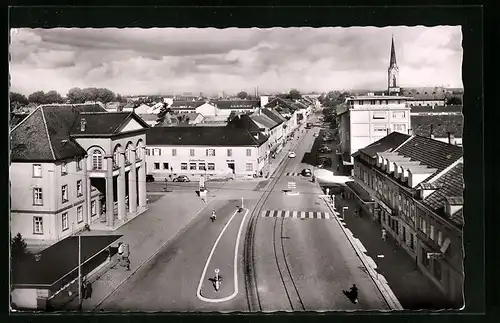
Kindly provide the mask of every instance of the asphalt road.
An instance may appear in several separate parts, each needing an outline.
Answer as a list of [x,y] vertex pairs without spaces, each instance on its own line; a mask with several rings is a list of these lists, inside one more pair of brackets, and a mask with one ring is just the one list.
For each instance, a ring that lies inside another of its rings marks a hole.
[[[369,309],[388,309],[384,300],[339,226],[335,219],[280,217],[259,216],[257,220],[254,242],[254,251],[257,298],[262,311],[315,311]],[[312,128],[296,150],[297,157],[287,160],[283,173],[261,211],[298,211],[331,213],[319,198],[322,193],[321,189],[308,178],[295,174],[306,168],[315,169],[304,156],[310,153],[314,141],[313,133],[318,133],[319,128]],[[360,293],[359,304],[353,304],[345,296],[342,291],[347,289],[355,283],[359,287]],[[282,190],[289,189],[289,182],[294,182],[298,195],[285,195]]]
[[[207,183],[208,189],[213,185],[220,188],[219,195],[185,230],[101,304],[97,310],[122,311],[249,311],[248,302],[246,268],[244,260],[247,227],[251,217],[257,220],[253,238],[254,258],[252,265],[257,296],[262,311],[372,309],[386,309],[385,303],[370,277],[365,273],[362,264],[334,219],[310,218],[282,218],[261,216],[281,211],[330,212],[320,199],[321,189],[308,178],[291,173],[298,173],[304,168],[312,168],[303,157],[313,148],[313,133],[318,132],[318,128],[310,129],[296,150],[297,157],[288,159],[284,163],[281,175],[274,180],[250,182]],[[360,300],[358,304],[352,304],[342,293],[342,289],[347,289],[354,283],[359,286]],[[212,281],[216,267],[220,270],[222,281],[220,291],[215,291]],[[196,183],[177,183],[173,190],[197,190]],[[244,198],[244,206],[251,212],[235,213],[236,206],[241,204],[241,198]],[[289,182],[295,183],[294,191],[299,195],[287,195],[283,190],[289,189]],[[217,220],[214,224],[208,219],[212,209],[217,211]],[[149,184],[148,189],[157,185],[161,188],[161,184]],[[268,195],[265,204],[261,198]],[[311,214],[297,213],[303,217]]]

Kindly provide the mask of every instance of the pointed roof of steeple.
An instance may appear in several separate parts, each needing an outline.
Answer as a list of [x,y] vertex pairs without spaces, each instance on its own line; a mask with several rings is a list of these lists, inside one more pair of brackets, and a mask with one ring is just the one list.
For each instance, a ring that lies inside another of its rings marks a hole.
[[391,52],[390,63],[390,67],[395,66],[397,66],[396,57],[394,42],[394,38],[392,36]]

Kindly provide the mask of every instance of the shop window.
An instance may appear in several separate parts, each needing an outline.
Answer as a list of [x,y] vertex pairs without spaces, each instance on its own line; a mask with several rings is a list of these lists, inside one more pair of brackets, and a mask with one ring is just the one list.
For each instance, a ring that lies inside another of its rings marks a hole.
[[159,170],[160,168],[160,163],[158,162],[154,162],[154,168],[155,170]]
[[430,263],[428,258],[427,255],[427,250],[424,248],[422,248],[421,251],[421,259],[422,265],[426,266],[425,267],[429,268]]
[[196,163],[190,163],[190,170],[196,170]]
[[181,170],[187,170],[187,163],[181,163]]
[[169,163],[163,162],[163,169],[165,170],[169,170]]
[[205,171],[206,169],[206,164],[204,163],[199,163],[199,170]]
[[215,170],[215,164],[213,163],[208,163],[208,170],[211,171]]
[[434,272],[434,277],[440,281],[442,281],[442,273],[441,262],[440,264],[439,260],[435,259],[433,262]]

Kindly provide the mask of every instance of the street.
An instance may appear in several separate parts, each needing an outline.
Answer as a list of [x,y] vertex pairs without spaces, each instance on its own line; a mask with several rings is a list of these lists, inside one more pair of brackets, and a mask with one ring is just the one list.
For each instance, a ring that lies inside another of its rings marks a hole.
[[[96,310],[181,311],[287,311],[377,309],[388,309],[387,304],[328,208],[319,197],[323,194],[318,184],[299,174],[304,168],[314,169],[304,157],[310,153],[318,128],[314,127],[304,133],[301,138],[292,142],[296,158],[285,158],[272,179],[260,181],[207,182],[207,188],[218,188],[218,196],[175,238],[104,301]],[[174,183],[168,182],[168,191],[197,190],[197,183]],[[354,304],[342,293],[356,283],[359,289],[359,303]],[[216,291],[214,287],[215,268],[219,270],[219,274],[222,279],[220,290]],[[164,189],[164,183],[149,183],[148,188]],[[212,210],[216,210],[217,220],[212,223],[209,218]],[[238,206],[242,205],[243,200],[244,212],[236,212]]]

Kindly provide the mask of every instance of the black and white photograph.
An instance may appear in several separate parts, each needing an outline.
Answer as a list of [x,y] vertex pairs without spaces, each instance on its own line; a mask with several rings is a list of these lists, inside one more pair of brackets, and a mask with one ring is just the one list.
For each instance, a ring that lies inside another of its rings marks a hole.
[[10,98],[10,311],[71,312],[302,312],[464,310],[464,194],[462,44],[462,26],[394,26],[383,27],[155,28],[10,28],[9,52]]

